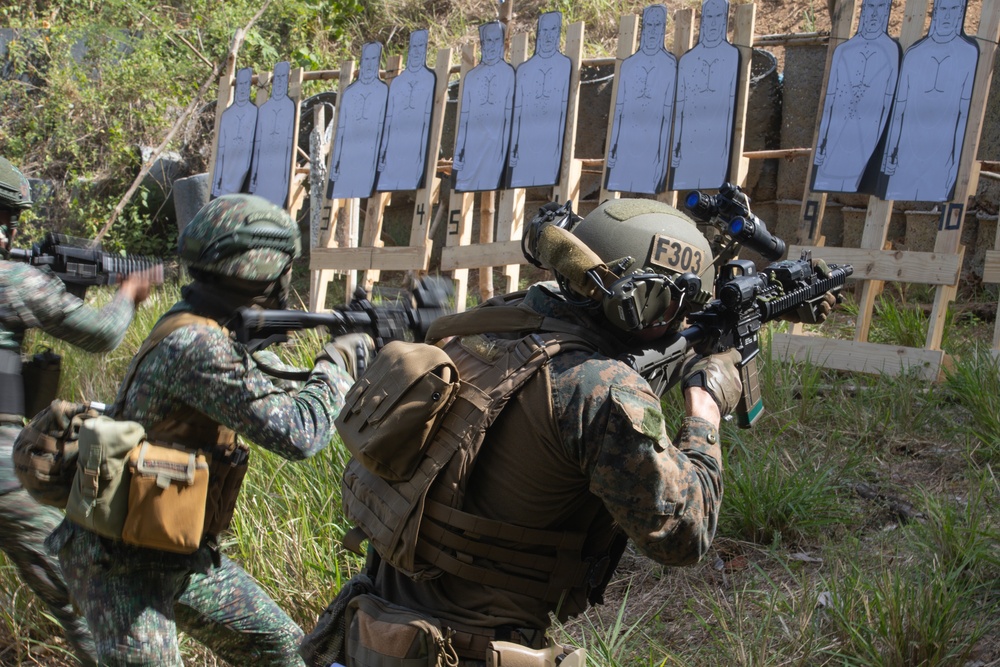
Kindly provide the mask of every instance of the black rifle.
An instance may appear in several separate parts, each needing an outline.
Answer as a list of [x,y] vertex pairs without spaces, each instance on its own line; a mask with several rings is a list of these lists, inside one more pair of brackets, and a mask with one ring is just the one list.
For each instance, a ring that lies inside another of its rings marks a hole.
[[40,243],[36,243],[29,249],[14,248],[10,250],[10,259],[29,263],[38,266],[47,266],[65,284],[67,291],[80,298],[84,297],[88,287],[95,285],[113,285],[118,283],[122,277],[134,272],[149,271],[154,273],[154,282],[162,282],[162,263],[159,259],[140,256],[125,256],[104,252],[100,243],[49,232]]
[[732,260],[723,266],[716,284],[716,297],[701,310],[687,314],[687,319],[693,325],[649,347],[622,355],[621,359],[640,372],[659,396],[680,380],[682,365],[689,349],[708,355],[735,348],[742,354],[739,366],[744,391],[735,413],[740,427],[749,428],[764,411],[757,378],[757,357],[759,350],[759,330],[762,325],[803,306],[812,306],[826,292],[840,290],[854,270],[851,265],[829,265],[829,273],[824,277],[813,266],[809,252],[805,251],[800,259],[774,262],[758,273],[754,263],[748,260]]
[[368,333],[375,341],[376,351],[392,340],[408,340],[423,341],[430,325],[436,318],[454,311],[452,304],[453,288],[450,280],[436,277],[423,277],[412,291],[412,299],[415,303],[372,304],[363,288],[358,288],[350,305],[323,313],[293,310],[268,310],[248,308],[239,308],[235,319],[229,326],[238,340],[252,352],[273,344],[287,341],[289,332],[318,327],[326,327],[331,337],[349,333]]

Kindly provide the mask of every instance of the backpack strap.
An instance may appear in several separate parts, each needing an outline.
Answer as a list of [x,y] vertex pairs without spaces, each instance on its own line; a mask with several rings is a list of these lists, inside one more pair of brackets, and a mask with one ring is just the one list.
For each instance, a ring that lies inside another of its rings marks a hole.
[[[207,450],[212,443],[230,451],[235,445],[236,441],[235,432],[228,428],[217,424],[196,410],[185,409],[176,411],[148,429],[147,434],[151,440],[174,443]],[[188,312],[169,313],[161,318],[141,345],[134,358],[123,381],[121,395],[125,394],[131,386],[139,365],[151,351],[169,335],[182,327],[193,325],[200,325],[221,330],[227,337],[230,331],[213,319]]]

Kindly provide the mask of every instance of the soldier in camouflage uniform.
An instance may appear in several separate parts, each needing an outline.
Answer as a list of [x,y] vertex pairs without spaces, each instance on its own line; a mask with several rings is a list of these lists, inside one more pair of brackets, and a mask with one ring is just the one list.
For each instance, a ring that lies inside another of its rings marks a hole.
[[133,317],[136,306],[149,294],[149,279],[137,274],[125,280],[111,302],[98,311],[67,292],[62,282],[50,272],[25,264],[7,261],[19,212],[32,206],[27,179],[4,158],[0,159],[0,261],[0,546],[26,582],[45,603],[64,628],[66,636],[76,655],[85,664],[96,664],[93,642],[84,622],[74,611],[56,559],[46,552],[42,543],[63,517],[59,510],[38,504],[22,488],[14,473],[11,456],[14,443],[24,423],[21,371],[21,346],[26,331],[35,327],[89,352],[108,352],[120,344]]
[[[486,637],[541,649],[551,613],[562,621],[598,602],[628,539],[655,561],[667,565],[691,565],[706,553],[714,537],[723,488],[719,427],[721,417],[733,410],[742,391],[733,352],[689,360],[683,381],[686,415],[675,438],[669,437],[659,399],[642,376],[615,357],[641,338],[649,340],[666,332],[679,305],[668,298],[656,312],[644,311],[646,329],[628,333],[598,302],[576,293],[568,281],[558,290],[549,282],[530,287],[519,305],[593,335],[598,350],[559,353],[512,398],[489,429],[469,477],[461,510],[479,517],[538,531],[586,534],[581,560],[593,564],[588,575],[565,590],[560,601],[543,600],[482,581],[487,575],[461,576],[461,565],[495,571],[497,583],[538,566],[527,561],[530,552],[504,541],[499,546],[524,553],[523,564],[495,562],[484,556],[490,549],[453,554],[455,571],[444,561],[433,561],[446,571],[437,578],[413,580],[379,559],[368,562],[376,593],[389,601],[435,617],[457,632],[451,640],[464,664],[481,664]],[[710,287],[715,275],[708,243],[689,219],[673,208],[652,200],[613,200],[599,207],[573,229],[573,234],[609,265],[628,255],[638,260],[626,273],[647,271],[671,278],[683,272],[700,272],[703,284]],[[656,257],[657,238],[675,240],[690,251],[690,266],[679,267]],[[461,345],[482,347],[475,336],[467,336]]]
[[[359,348],[356,335],[347,350],[338,340],[321,351],[307,380],[295,394],[280,388],[263,372],[246,348],[223,329],[240,306],[285,308],[293,259],[299,254],[299,231],[285,211],[254,195],[231,194],[209,202],[184,229],[179,240],[179,256],[195,281],[182,289],[182,299],[163,318],[179,312],[198,314],[221,325],[190,324],[174,329],[144,357],[133,360],[134,378],[122,387],[110,414],[118,418],[139,421],[148,431],[177,414],[201,418],[291,460],[304,460],[325,448],[333,438],[335,420],[351,382],[352,354],[367,355],[372,350],[369,338]],[[68,582],[94,634],[101,665],[182,665],[176,630],[183,630],[233,665],[286,666],[303,664],[296,651],[302,631],[241,567],[219,552],[215,535],[205,535],[200,549],[189,555],[137,547],[97,535],[67,520],[55,532],[49,542],[57,551]]]

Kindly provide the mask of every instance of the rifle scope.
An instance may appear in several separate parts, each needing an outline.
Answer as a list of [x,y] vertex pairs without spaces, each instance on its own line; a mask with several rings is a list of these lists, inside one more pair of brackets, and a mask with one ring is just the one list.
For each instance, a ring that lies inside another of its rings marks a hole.
[[685,198],[685,205],[700,221],[709,222],[716,217],[726,223],[726,232],[735,240],[758,253],[768,260],[778,260],[785,254],[786,248],[785,242],[768,231],[765,223],[750,211],[749,206],[744,202],[746,198],[737,186],[725,183],[716,196],[697,191],[690,191]]

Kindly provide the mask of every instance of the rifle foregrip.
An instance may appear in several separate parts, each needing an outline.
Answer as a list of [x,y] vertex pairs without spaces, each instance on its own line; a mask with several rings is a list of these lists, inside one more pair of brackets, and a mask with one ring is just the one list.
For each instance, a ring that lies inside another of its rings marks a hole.
[[797,308],[803,304],[827,292],[844,286],[848,277],[853,273],[853,268],[850,264],[842,266],[831,266],[831,275],[827,278],[822,278],[809,285],[789,291],[782,295],[759,302],[762,323],[771,321],[783,314]]

